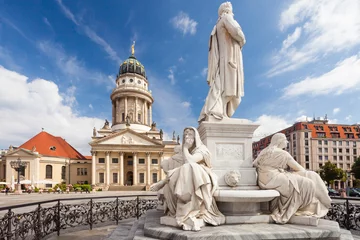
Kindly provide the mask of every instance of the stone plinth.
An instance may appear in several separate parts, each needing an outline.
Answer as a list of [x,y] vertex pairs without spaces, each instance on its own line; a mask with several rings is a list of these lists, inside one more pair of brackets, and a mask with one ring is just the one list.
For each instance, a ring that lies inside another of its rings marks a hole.
[[[200,123],[198,130],[202,141],[208,148],[211,153],[211,158],[212,170],[218,177],[218,185],[219,189],[258,189],[257,184],[257,179],[256,170],[253,166],[252,151],[252,139],[254,131],[260,126],[245,119],[226,119],[219,122],[210,122],[204,121]],[[240,181],[237,186],[230,188],[226,183],[224,178],[225,174],[232,170],[236,170],[241,174]]]
[[143,236],[138,236],[133,239],[146,239],[150,238],[157,239],[170,239],[174,240],[197,239],[205,239],[209,240],[222,239],[247,239],[251,240],[264,239],[305,239],[338,240],[349,240],[353,239],[351,235],[350,231],[340,229],[338,223],[334,221],[320,219],[318,226],[312,226],[289,224],[282,225],[270,223],[265,223],[251,224],[251,219],[248,224],[240,224],[215,226],[206,226],[201,228],[201,231],[196,232],[190,231],[185,231],[179,228],[171,227],[159,224],[162,213],[156,210],[149,210],[146,214],[144,223]]
[[21,184],[15,184],[15,189],[14,194],[19,195],[23,193],[21,188]]

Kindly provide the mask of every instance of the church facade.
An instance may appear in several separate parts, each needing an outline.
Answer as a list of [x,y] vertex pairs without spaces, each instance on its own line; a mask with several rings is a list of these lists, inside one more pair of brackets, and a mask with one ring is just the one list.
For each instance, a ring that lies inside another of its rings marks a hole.
[[138,61],[134,55],[134,50],[132,50],[132,55],[120,65],[119,73],[116,79],[116,86],[113,90],[110,96],[112,107],[112,125],[106,120],[104,126],[98,130],[94,127],[93,132],[92,141],[90,142],[92,159],[92,177],[91,184],[97,188],[101,188],[104,190],[120,190],[122,186],[137,186],[143,189],[165,177],[160,165],[163,160],[170,157],[174,154],[174,147],[179,144],[179,136],[176,140],[174,133],[171,141],[164,141],[163,136],[163,131],[157,128],[155,123],[152,120],[152,107],[154,100],[149,89],[149,85],[144,66]]

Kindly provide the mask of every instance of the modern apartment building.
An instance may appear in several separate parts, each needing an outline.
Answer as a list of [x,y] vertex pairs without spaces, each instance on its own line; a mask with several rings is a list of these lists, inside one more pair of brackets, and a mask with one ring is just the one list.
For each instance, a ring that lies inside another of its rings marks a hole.
[[[298,122],[291,126],[278,132],[280,132],[285,134],[289,142],[286,150],[293,156],[295,160],[305,168],[311,170],[316,171],[328,161],[336,164],[340,168],[344,170],[349,174],[351,167],[354,162],[360,155],[360,125],[358,124],[351,125],[339,124],[329,124],[327,119],[323,120],[314,120],[306,122]],[[253,157],[256,158],[260,151],[269,145],[271,140],[272,134],[253,143]],[[341,188],[345,187],[345,183],[340,181],[335,181],[334,186],[336,188]],[[352,181],[350,178],[350,186],[352,186]]]

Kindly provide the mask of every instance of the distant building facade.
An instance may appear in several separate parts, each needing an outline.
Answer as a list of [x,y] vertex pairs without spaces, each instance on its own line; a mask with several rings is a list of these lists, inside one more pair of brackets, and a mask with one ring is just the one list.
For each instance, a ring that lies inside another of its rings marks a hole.
[[[305,168],[310,170],[317,171],[328,161],[336,164],[338,168],[345,170],[349,174],[351,167],[354,162],[360,155],[360,125],[329,124],[327,120],[317,120],[313,120],[308,122],[298,122],[291,126],[278,132],[280,132],[285,134],[289,143],[286,150],[290,153],[297,162]],[[253,158],[255,159],[262,149],[269,146],[272,134],[253,143]],[[335,188],[341,188],[345,187],[345,183],[340,181],[335,181]],[[350,180],[350,184],[352,187],[352,180]]]
[[151,93],[148,89],[149,85],[144,66],[132,55],[120,65],[119,73],[116,80],[116,86],[113,90],[110,96],[112,107],[112,125],[106,120],[104,126],[99,130],[93,129],[92,141],[90,142],[92,158],[92,179],[91,183],[97,188],[101,188],[104,190],[122,190],[124,186],[138,186],[140,190],[147,188],[152,184],[166,177],[160,166],[161,162],[174,154],[174,147],[179,144],[179,138],[176,138],[174,133],[171,141],[164,141],[163,136],[163,131],[158,129],[152,119],[152,105],[154,101]]
[[91,180],[91,157],[84,156],[80,153],[62,138],[54,136],[45,131],[44,130],[18,147],[14,147],[10,146],[2,155],[0,166],[0,179],[2,179],[10,184],[17,183],[17,172],[11,167],[10,162],[15,161],[20,158],[22,161],[27,162],[27,167],[20,171],[20,179],[21,183],[41,188],[50,188],[54,186],[58,183],[63,183],[72,184],[76,183],[83,184],[90,184]]

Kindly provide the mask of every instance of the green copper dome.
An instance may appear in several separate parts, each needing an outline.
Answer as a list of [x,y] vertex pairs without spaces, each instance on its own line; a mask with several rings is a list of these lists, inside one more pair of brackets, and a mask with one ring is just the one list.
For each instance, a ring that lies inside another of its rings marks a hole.
[[127,59],[120,65],[119,74],[119,75],[127,73],[135,73],[141,75],[146,78],[146,75],[144,66],[137,60],[135,56],[132,55]]

